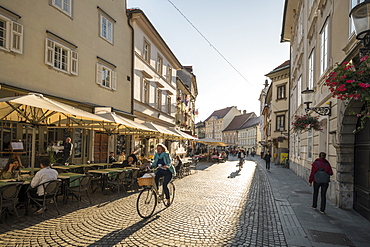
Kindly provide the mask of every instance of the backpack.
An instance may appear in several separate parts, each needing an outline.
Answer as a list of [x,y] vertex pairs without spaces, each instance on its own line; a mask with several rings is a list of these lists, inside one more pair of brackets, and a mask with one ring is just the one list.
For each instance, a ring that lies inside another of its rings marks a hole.
[[325,183],[329,183],[330,181],[330,175],[326,172],[325,172],[323,167],[320,167],[319,163],[316,162],[319,168],[319,170],[314,174],[314,178],[316,182],[320,184]]

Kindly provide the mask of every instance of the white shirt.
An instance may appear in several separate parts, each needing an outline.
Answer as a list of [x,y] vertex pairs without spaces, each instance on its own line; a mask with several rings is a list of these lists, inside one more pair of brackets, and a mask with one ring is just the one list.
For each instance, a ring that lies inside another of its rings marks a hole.
[[[49,167],[45,167],[36,173],[35,177],[32,179],[31,184],[30,184],[32,188],[34,188],[43,183],[54,180],[57,180],[58,172],[55,170]],[[38,187],[37,194],[40,196],[44,195],[44,190],[43,186],[39,186],[41,187]]]

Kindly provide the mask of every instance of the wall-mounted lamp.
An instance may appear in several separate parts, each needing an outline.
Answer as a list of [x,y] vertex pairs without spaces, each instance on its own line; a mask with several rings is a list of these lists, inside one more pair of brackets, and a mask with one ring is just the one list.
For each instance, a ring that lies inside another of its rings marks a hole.
[[364,48],[361,48],[360,51],[364,55],[368,54],[370,50],[370,0],[367,0],[355,6],[351,11],[349,15],[354,25],[356,33],[356,39],[364,41],[363,42]]
[[310,104],[314,101],[312,101],[314,92],[314,90],[308,89],[307,87],[307,89],[301,92],[303,101],[306,106],[305,112],[307,113],[312,110],[313,111],[322,116],[331,116],[331,101],[327,103],[330,106],[326,107],[314,107],[310,108]]

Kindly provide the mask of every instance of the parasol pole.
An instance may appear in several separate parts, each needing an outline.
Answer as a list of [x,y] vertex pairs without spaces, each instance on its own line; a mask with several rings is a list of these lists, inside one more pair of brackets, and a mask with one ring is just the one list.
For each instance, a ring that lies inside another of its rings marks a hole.
[[32,128],[32,133],[31,150],[31,175],[34,175],[35,159],[35,154],[36,138],[36,128],[34,125]]

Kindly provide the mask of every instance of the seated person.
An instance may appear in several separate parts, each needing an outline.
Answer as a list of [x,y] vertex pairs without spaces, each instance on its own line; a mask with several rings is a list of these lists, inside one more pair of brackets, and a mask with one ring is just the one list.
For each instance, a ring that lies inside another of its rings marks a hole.
[[110,152],[109,157],[109,163],[117,162],[116,161],[116,160],[114,156],[114,152]]
[[[30,186],[32,188],[34,188],[43,183],[50,181],[57,180],[58,172],[50,167],[50,159],[46,157],[42,157],[40,161],[40,166],[42,169],[36,173],[36,174],[32,180]],[[42,196],[44,195],[44,190],[42,186],[38,187],[36,193],[33,195]]]
[[226,153],[223,151],[222,151],[220,155],[220,159],[224,162],[226,161],[227,157]]
[[137,160],[135,155],[131,154],[127,157],[127,161],[126,159],[122,164],[121,167],[136,167],[137,163]]
[[6,165],[0,172],[0,179],[10,179],[17,178],[18,175],[20,171],[20,167],[18,159],[11,159]]
[[126,159],[125,153],[123,150],[118,158],[118,161],[116,162],[121,162],[121,163],[125,161]]

